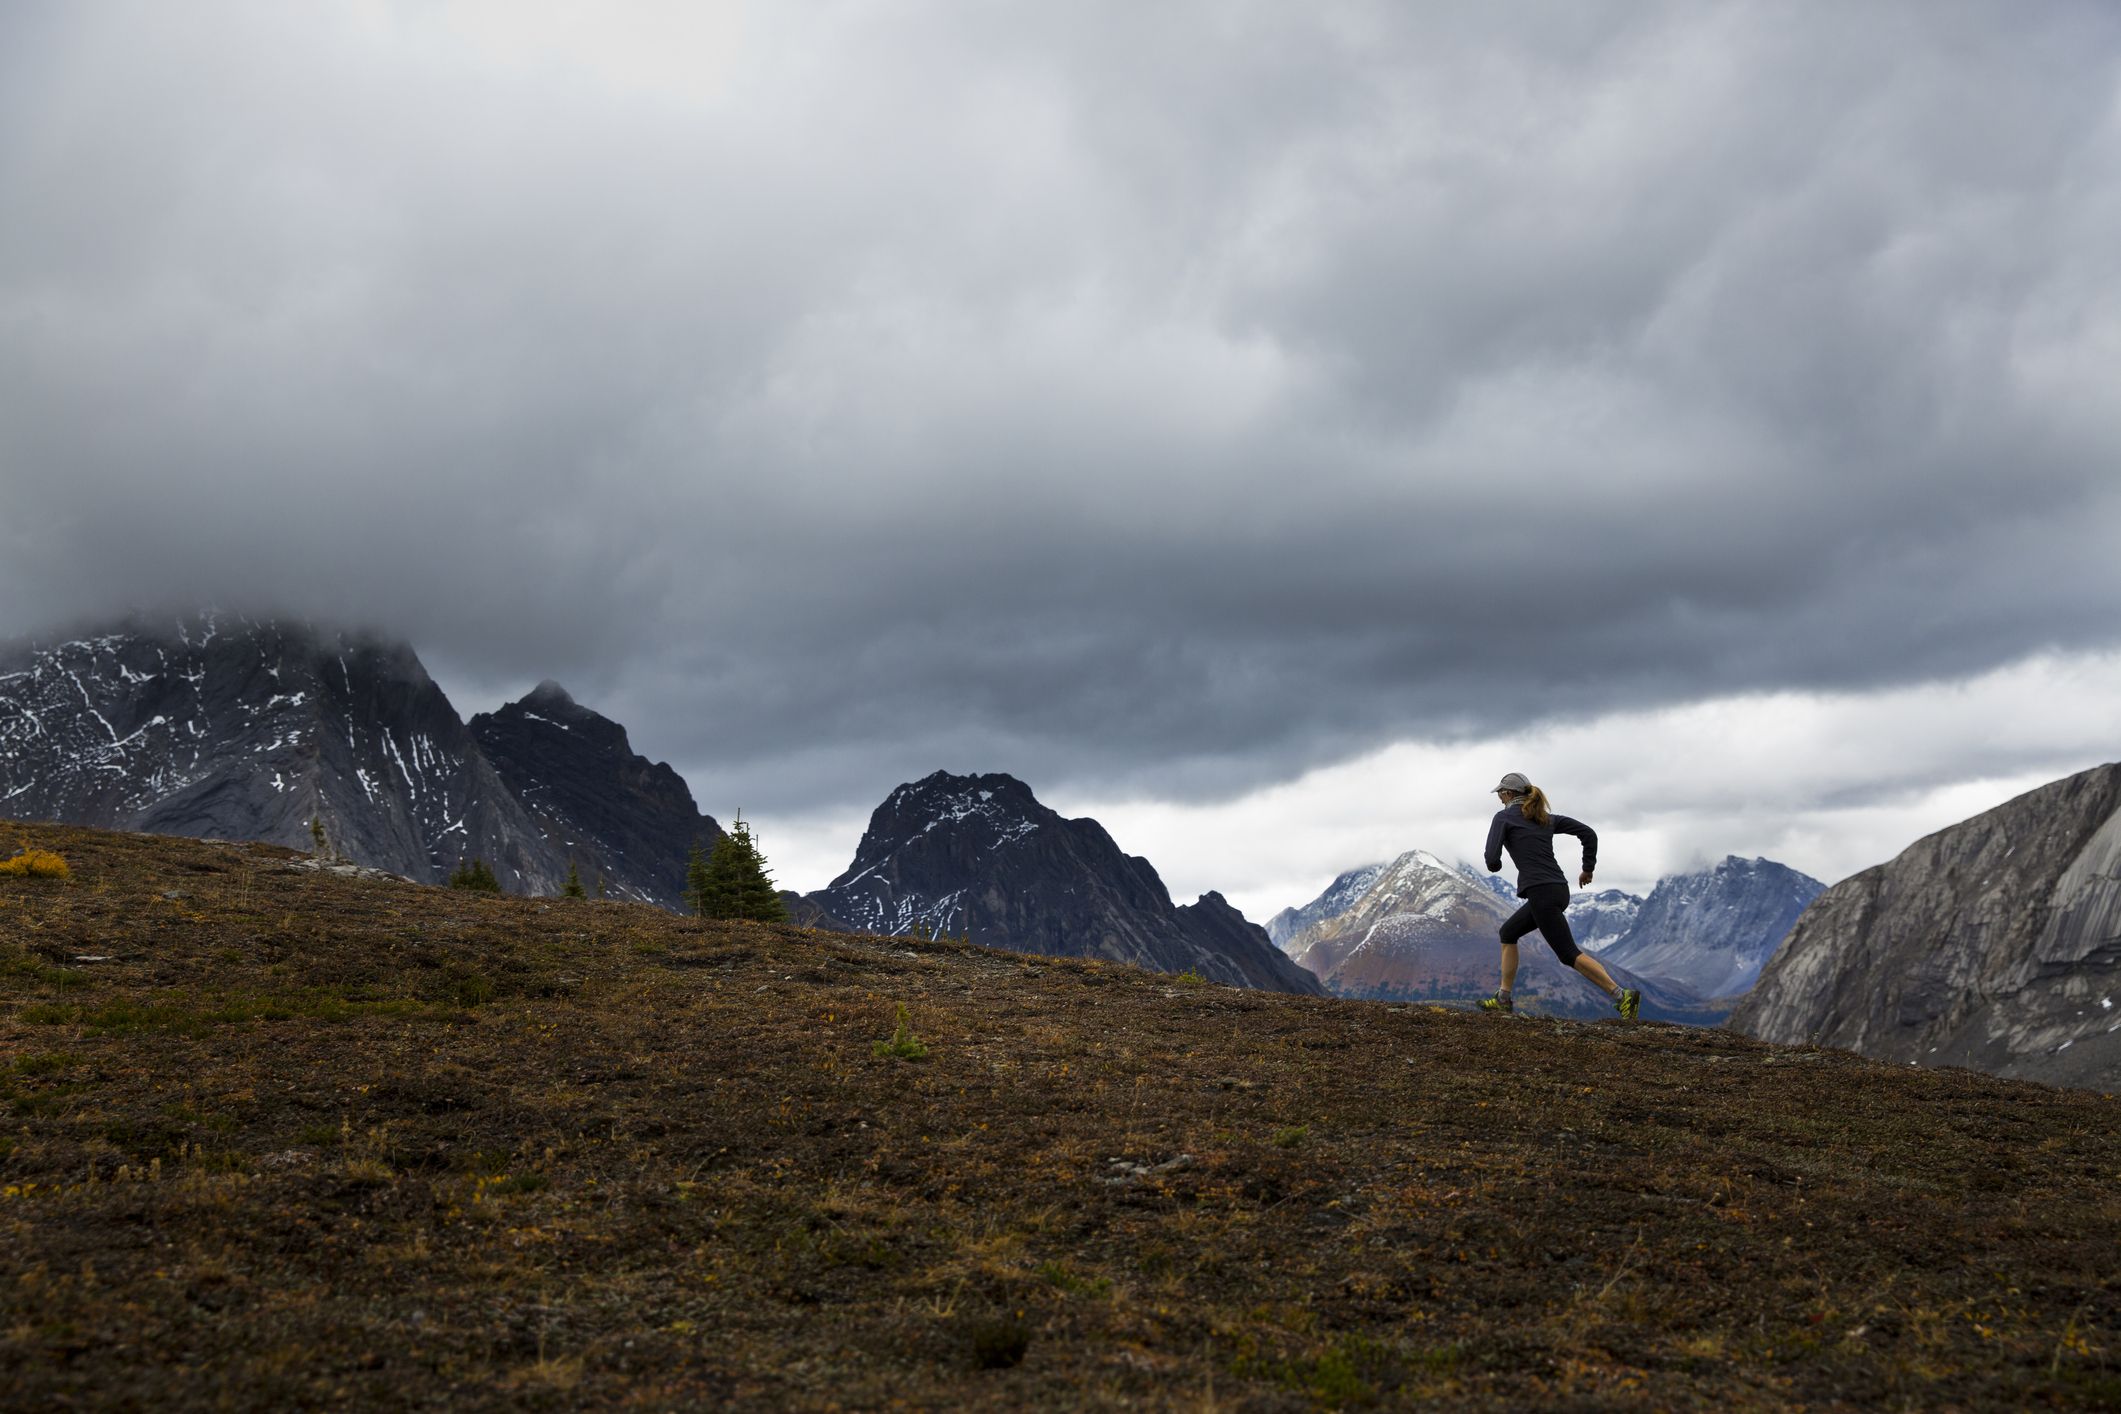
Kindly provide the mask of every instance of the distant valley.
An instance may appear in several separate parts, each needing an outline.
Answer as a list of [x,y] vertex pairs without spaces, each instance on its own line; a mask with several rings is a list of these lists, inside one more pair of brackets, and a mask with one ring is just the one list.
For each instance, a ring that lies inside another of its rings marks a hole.
[[[1498,978],[1498,927],[1519,905],[1512,888],[1496,876],[1416,849],[1388,863],[1344,872],[1312,903],[1280,913],[1267,925],[1275,941],[1341,996],[1397,1000],[1469,1001],[1493,992]],[[1645,1016],[1702,1025],[1721,1021],[1823,885],[1774,861],[1731,858],[1703,871],[1666,878],[1644,900],[1614,889],[1578,894],[1568,912],[1578,946],[1596,953],[1619,981],[1643,990]],[[1520,948],[1519,1003],[1552,1014],[1591,1017],[1609,1014],[1609,1004],[1593,985],[1560,964],[1536,933]]]

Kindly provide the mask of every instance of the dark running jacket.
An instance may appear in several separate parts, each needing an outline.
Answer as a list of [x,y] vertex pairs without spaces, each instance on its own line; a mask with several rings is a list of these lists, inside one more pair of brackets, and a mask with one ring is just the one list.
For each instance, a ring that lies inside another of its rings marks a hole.
[[1526,897],[1532,888],[1550,883],[1568,886],[1569,880],[1559,865],[1554,852],[1553,837],[1558,832],[1576,836],[1582,841],[1583,871],[1596,871],[1597,833],[1581,822],[1559,814],[1551,815],[1551,823],[1542,827],[1526,817],[1518,803],[1500,810],[1493,818],[1485,849],[1485,865],[1490,872],[1499,872],[1505,848],[1519,871],[1517,897]]

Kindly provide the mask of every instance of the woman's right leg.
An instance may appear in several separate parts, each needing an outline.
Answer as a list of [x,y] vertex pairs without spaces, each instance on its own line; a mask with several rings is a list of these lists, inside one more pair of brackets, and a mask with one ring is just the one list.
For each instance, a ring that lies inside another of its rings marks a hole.
[[1504,922],[1500,929],[1502,993],[1513,992],[1514,979],[1519,967],[1519,941],[1538,926],[1536,909],[1527,902]]

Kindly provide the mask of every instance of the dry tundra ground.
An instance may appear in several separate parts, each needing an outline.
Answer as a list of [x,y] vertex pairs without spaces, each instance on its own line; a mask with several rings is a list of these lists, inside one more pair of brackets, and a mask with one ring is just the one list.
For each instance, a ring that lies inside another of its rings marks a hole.
[[1651,1024],[1565,1022],[1259,994],[1089,962],[746,924],[703,924],[620,903],[493,898],[306,869],[289,850],[13,825],[0,839],[63,854],[71,879],[0,878],[0,1383],[10,1407],[595,1406],[1304,1408],[1437,1401],[1469,1407],[2115,1408],[2121,1401],[2121,1105],[2113,1098]]

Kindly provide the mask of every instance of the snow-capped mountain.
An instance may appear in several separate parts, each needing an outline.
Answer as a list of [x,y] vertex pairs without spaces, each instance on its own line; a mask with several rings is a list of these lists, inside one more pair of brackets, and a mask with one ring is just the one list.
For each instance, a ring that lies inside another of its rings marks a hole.
[[668,764],[652,762],[632,750],[625,727],[577,703],[558,683],[547,680],[521,700],[470,718],[469,731],[509,789],[529,812],[553,852],[573,862],[586,889],[601,877],[609,893],[679,910],[683,908],[684,877],[691,845],[711,846],[723,832],[715,820],[699,812],[687,784]]
[[1496,896],[1469,883],[1457,869],[1425,851],[1413,850],[1366,874],[1369,883],[1351,897],[1342,888],[1340,908],[1329,912],[1325,906],[1332,891],[1301,910],[1316,920],[1290,940],[1291,955],[1342,994],[1365,995],[1389,992],[1415,974],[1439,984],[1459,976],[1476,988],[1483,977],[1493,989],[1496,929],[1509,911]]
[[1317,899],[1301,907],[1286,908],[1269,920],[1265,926],[1271,940],[1286,952],[1291,938],[1324,919],[1347,912],[1390,866],[1380,863],[1348,871],[1338,876]]
[[1645,901],[1640,897],[1614,888],[1592,892],[1579,892],[1572,895],[1567,911],[1573,935],[1581,948],[1604,957],[1607,951],[1633,930]]
[[1461,861],[1456,867],[1458,873],[1466,879],[1481,888],[1508,902],[1514,911],[1521,901],[1516,898],[1513,882],[1501,875],[1489,872],[1473,864]]
[[1772,860],[1731,856],[1706,870],[1665,877],[1641,904],[1632,926],[1601,957],[1642,974],[1674,981],[1706,999],[1729,998],[1748,990],[1802,913],[1825,888],[1821,882]]
[[2121,765],[2109,764],[2051,783],[1908,846],[1897,858],[1838,883],[1815,899],[1730,1018],[1732,1028],[1766,1040],[1847,1047],[1881,1060],[1966,1067],[2055,1084],[2121,1089]]
[[443,878],[461,858],[484,857],[511,891],[556,890],[565,870],[409,647],[370,636],[204,614],[0,652],[0,814],[122,829],[268,841],[309,849],[311,818],[321,819],[332,846],[352,859],[429,882]]
[[1316,979],[1278,952],[1264,932],[1211,892],[1192,905],[1176,907],[1148,860],[1124,854],[1094,819],[1065,819],[1039,802],[1025,784],[1004,774],[961,776],[941,772],[899,787],[876,809],[848,870],[804,901],[871,933],[908,934],[921,927],[938,934],[968,933],[974,943],[1029,953],[1106,958],[1172,973],[1190,970],[1212,981],[1311,994],[1322,991]]

